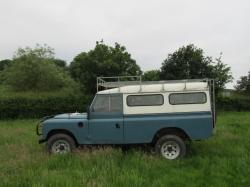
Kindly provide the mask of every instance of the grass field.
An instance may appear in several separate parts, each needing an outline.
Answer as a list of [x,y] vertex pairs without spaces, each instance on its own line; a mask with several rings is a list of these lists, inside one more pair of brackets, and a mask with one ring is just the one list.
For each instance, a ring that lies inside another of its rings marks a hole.
[[241,113],[231,112],[219,114],[216,130],[213,137],[207,140],[193,143],[186,159],[174,161],[168,161],[150,153],[141,151],[134,149],[125,154],[119,149],[105,148],[107,149],[82,150],[72,155],[56,156],[51,156],[45,153],[44,146],[37,143],[38,138],[35,134],[35,128],[36,120],[26,120],[4,121],[0,121],[0,186],[22,186],[26,187],[31,186],[43,187],[56,186],[71,186],[73,187],[82,186],[169,186],[173,187],[180,186],[216,186],[220,187],[227,186],[250,186],[250,113],[244,112]]

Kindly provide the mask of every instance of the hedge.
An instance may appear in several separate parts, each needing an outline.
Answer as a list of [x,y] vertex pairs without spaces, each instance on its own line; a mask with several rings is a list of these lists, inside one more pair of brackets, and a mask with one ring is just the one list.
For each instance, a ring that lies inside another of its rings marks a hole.
[[216,107],[218,110],[231,111],[250,111],[250,97],[218,97],[216,103]]
[[86,111],[86,108],[89,103],[89,99],[86,97],[67,95],[63,95],[65,96],[60,95],[60,96],[35,97],[23,97],[19,96],[11,97],[4,97],[0,98],[0,119],[4,119],[25,118],[40,118],[45,116],[63,113],[76,112],[76,111],[81,112]]
[[[27,118],[40,118],[45,116],[58,114],[63,113],[77,112],[82,112],[86,111],[86,107],[90,104],[91,100],[90,97],[82,96],[78,95],[78,96],[70,94],[71,95],[62,95],[53,95],[33,96],[11,95],[8,97],[0,97],[0,119],[4,119]],[[230,111],[250,111],[250,97],[218,97],[216,102],[216,106],[217,110]]]

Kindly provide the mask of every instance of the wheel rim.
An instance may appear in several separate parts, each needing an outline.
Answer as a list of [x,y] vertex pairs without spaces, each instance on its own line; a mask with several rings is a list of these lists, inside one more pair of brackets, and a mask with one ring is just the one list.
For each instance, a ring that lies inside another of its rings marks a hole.
[[164,143],[163,144],[161,147],[161,153],[164,158],[171,159],[175,159],[179,156],[180,152],[180,148],[179,144],[174,141],[168,141]]
[[62,154],[69,153],[71,151],[70,146],[70,145],[67,141],[63,140],[58,140],[54,142],[51,148],[51,152],[57,154]]

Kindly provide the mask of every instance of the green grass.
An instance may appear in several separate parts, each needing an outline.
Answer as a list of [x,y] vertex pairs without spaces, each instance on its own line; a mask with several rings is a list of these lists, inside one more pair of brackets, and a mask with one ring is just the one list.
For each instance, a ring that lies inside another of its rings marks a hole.
[[220,187],[227,186],[249,186],[250,182],[250,113],[244,112],[240,113],[232,112],[221,113],[218,118],[218,123],[213,137],[207,140],[193,143],[186,159],[174,161],[168,161],[150,153],[141,151],[137,149],[132,150],[125,154],[119,149],[105,148],[107,149],[83,150],[79,151],[71,155],[57,156],[47,155],[44,149],[44,145],[37,144],[38,137],[35,134],[35,128],[36,120],[26,120],[4,121],[0,121],[0,186],[22,186],[26,187],[31,186],[41,187],[56,186],[73,186],[71,187],[83,186],[170,186],[174,187],[179,186],[216,186]]

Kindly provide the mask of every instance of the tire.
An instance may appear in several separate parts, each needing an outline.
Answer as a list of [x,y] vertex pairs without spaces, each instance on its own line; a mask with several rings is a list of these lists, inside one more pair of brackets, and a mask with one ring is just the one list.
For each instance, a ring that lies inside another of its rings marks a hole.
[[56,134],[54,135],[50,136],[47,142],[47,146],[46,146],[49,153],[56,154],[64,154],[71,153],[76,147],[76,143],[73,138],[68,135],[64,134]]
[[186,153],[186,145],[183,140],[179,137],[175,135],[165,135],[158,139],[158,140],[155,145],[155,149],[156,153],[160,154],[163,158],[171,160],[177,159],[185,157]]

